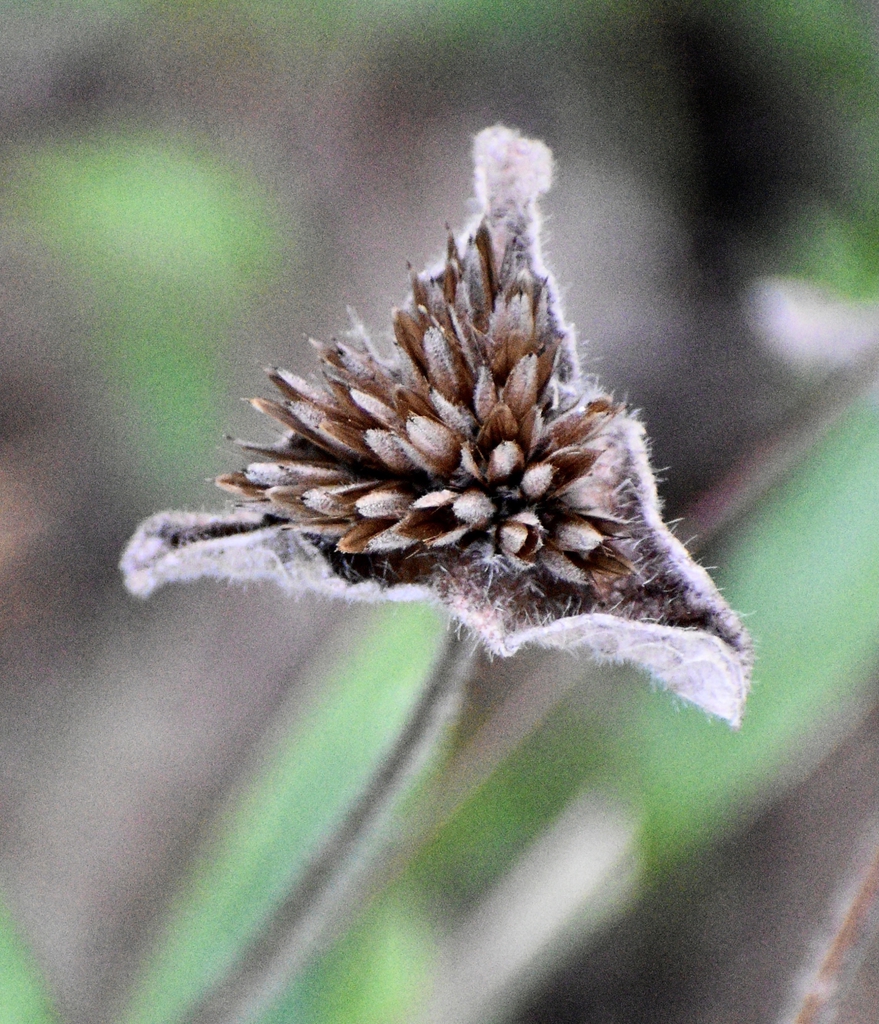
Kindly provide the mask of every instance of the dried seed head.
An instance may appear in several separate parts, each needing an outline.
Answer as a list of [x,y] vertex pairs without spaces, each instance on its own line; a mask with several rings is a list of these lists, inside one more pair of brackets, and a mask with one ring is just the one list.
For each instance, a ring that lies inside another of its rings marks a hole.
[[[540,257],[537,199],[550,185],[551,157],[547,147],[498,126],[476,137],[476,193],[483,213],[458,242],[450,238],[443,264],[412,279],[411,296],[393,315],[393,351],[383,358],[365,340],[316,346],[322,381],[310,382],[280,369],[267,371],[281,398],[253,400],[253,406],[280,424],[285,434],[270,448],[244,445],[268,458],[216,481],[242,501],[243,509],[224,519],[163,516],[147,522],[130,546],[123,563],[131,589],[145,594],[165,580],[207,573],[242,576],[244,535],[253,534],[253,574],[371,599],[383,593],[438,599],[498,653],[510,654],[525,641],[587,643],[604,656],[637,659],[679,692],[715,713],[737,722],[747,685],[751,653],[746,635],[707,577],[662,524],[640,424],[580,374],[573,331],[562,320],[556,288]],[[681,651],[696,650],[697,672]],[[176,521],[181,538],[171,543]],[[193,549],[188,565],[181,549]]]
[[[322,544],[346,576],[404,582],[489,570],[494,579],[529,575],[528,588],[548,589],[572,580],[587,587],[587,600],[597,600],[615,580],[633,571],[626,531],[618,529],[618,478],[601,484],[600,473],[614,475],[606,432],[622,409],[603,396],[581,396],[556,378],[555,364],[564,358],[569,381],[575,361],[570,336],[556,316],[548,281],[535,275],[533,256],[518,233],[510,233],[502,249],[494,237],[505,229],[485,217],[460,250],[451,239],[444,267],[416,278],[408,307],[394,314],[395,350],[385,362],[356,344],[319,347],[323,387],[275,369],[268,374],[283,396],[279,401],[254,400],[254,406],[289,429],[272,450],[272,463],[254,463],[242,473],[222,476],[217,483]],[[309,481],[297,495],[289,480]]]

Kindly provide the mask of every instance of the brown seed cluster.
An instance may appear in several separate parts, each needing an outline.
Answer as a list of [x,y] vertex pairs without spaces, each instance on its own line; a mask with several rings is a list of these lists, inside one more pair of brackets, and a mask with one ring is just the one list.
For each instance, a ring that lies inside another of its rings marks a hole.
[[603,660],[635,662],[683,698],[738,726],[749,683],[753,654],[749,638],[706,574],[664,524],[641,423],[581,374],[573,331],[563,323],[554,283],[542,261],[538,200],[550,187],[553,157],[544,144],[497,124],[474,139],[474,194],[482,217],[458,245],[452,238],[440,267],[412,277],[410,298],[394,315],[394,343],[384,355],[358,330],[350,342],[317,346],[323,379],[317,384],[278,369],[268,371],[281,397],[253,403],[285,428],[274,445],[242,445],[263,459],[217,481],[240,498],[241,507],[219,514],[164,511],[145,521],[128,544],[121,563],[129,590],[144,597],[167,582],[211,578],[276,581],[288,591],[309,591],[356,600],[432,600],[498,654],[507,657],[526,645],[591,649]]
[[564,333],[555,318],[548,284],[535,276],[524,244],[514,236],[498,261],[489,227],[485,221],[461,252],[450,237],[444,268],[435,275],[413,276],[410,306],[394,312],[394,353],[386,360],[366,342],[317,346],[326,385],[316,386],[279,368],[268,371],[283,400],[253,399],[254,406],[287,429],[274,447],[244,446],[270,459],[217,479],[220,486],[251,501],[340,556],[378,556],[402,579],[407,558],[420,564],[448,558],[452,551],[474,553],[506,571],[541,570],[569,584],[596,584],[629,574],[634,568],[621,549],[627,527],[611,514],[600,467],[604,429],[623,410],[604,396],[577,400],[565,387]]

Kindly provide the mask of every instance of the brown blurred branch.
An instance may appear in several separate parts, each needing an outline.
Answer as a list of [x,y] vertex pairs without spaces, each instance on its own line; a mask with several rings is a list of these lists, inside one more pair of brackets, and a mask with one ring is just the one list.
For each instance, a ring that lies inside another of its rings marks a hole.
[[445,729],[456,716],[474,657],[475,643],[451,632],[425,689],[401,735],[369,785],[271,918],[266,928],[220,984],[208,992],[184,1019],[190,1024],[238,1024],[255,1019],[276,1001],[300,970],[331,941],[342,923],[355,915],[370,891],[370,880],[388,831],[387,827],[402,796],[437,747]]
[[790,1024],[829,1024],[835,1018],[841,998],[852,979],[862,959],[869,940],[879,924],[879,916],[876,912],[879,905],[879,843],[874,848],[871,860],[855,892],[846,905],[839,927],[826,945],[817,968],[809,980],[806,992],[794,1017],[790,1018]]
[[798,407],[771,437],[755,451],[751,452],[720,481],[690,505],[676,531],[679,537],[687,539],[688,548],[696,550],[744,519],[761,497],[793,468],[851,407],[862,396],[875,387],[879,376],[879,346],[874,346],[855,362],[828,375],[812,400]]

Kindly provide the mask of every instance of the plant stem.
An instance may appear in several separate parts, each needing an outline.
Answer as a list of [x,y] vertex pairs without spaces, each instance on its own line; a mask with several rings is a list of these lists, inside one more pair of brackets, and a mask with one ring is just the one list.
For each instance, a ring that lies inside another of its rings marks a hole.
[[874,346],[859,361],[828,376],[818,394],[809,402],[798,405],[761,445],[757,447],[704,495],[688,507],[676,531],[679,537],[696,537],[695,542],[688,542],[688,548],[695,550],[745,518],[760,497],[805,456],[819,439],[848,411],[857,400],[874,388],[879,377],[879,346]]
[[870,863],[854,894],[847,904],[841,923],[827,945],[816,970],[809,981],[807,989],[796,1014],[791,1020],[791,1024],[829,1024],[835,1017],[840,999],[858,966],[869,939],[878,924],[876,911],[879,904],[879,845],[874,850]]
[[265,928],[222,982],[206,993],[185,1018],[188,1024],[239,1024],[254,1020],[274,1003],[298,972],[330,942],[345,921],[350,919],[365,899],[376,860],[388,840],[387,827],[402,796],[438,745],[446,726],[456,717],[474,657],[475,642],[450,633],[424,691],[407,724],[370,783],[334,833],[315,856]]

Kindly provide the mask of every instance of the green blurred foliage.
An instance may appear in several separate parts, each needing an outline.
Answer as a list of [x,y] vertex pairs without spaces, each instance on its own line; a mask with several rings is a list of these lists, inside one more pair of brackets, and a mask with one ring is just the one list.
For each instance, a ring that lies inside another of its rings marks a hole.
[[361,638],[341,662],[317,674],[326,678],[318,699],[296,722],[263,767],[258,779],[218,821],[217,842],[194,863],[189,881],[170,912],[165,934],[124,1019],[127,1024],[166,1024],[179,1018],[188,1005],[227,970],[245,947],[372,776],[397,737],[419,695],[443,634],[442,620],[432,608],[400,604],[377,615],[368,638]]
[[[759,648],[756,681],[742,732],[734,733],[651,689],[636,675],[616,670],[616,681],[632,695],[601,719],[566,700],[471,796],[398,884],[327,955],[309,969],[266,1022],[387,1021],[408,1019],[429,981],[432,938],[421,904],[463,905],[478,898],[585,786],[616,791],[640,818],[642,861],[655,880],[754,805],[818,735],[855,713],[876,658],[879,621],[879,422],[875,406],[862,405],[841,422],[715,557],[729,602],[746,614]],[[20,149],[9,164],[3,198],[8,214],[42,238],[64,271],[85,284],[95,310],[94,361],[132,434],[132,449],[146,470],[176,488],[201,475],[223,429],[221,355],[239,317],[273,278],[292,232],[255,181],[191,139],[120,132]],[[519,0],[356,0],[334,5],[258,2],[94,3],[40,6],[174,20],[231,13],[262,28],[280,48],[328,51],[356,38],[418,37],[447,48],[465,38],[491,40],[492,34],[588,37],[587,22],[603,19],[625,28],[685,13],[719,26],[775,73],[791,74],[799,102],[813,102],[844,142],[847,179],[838,193],[805,198],[767,231],[765,272],[798,274],[856,300],[879,298],[879,72],[873,31],[860,7],[842,0],[660,4]],[[367,644],[330,672],[319,704],[289,732],[252,787],[219,822],[216,843],[196,861],[125,1020],[171,1022],[235,960],[380,761],[415,700],[438,641],[439,623],[431,611],[400,606],[381,616]],[[5,920],[0,923],[0,1022],[51,1020],[36,975]],[[417,663],[408,663],[404,651],[422,651]]]
[[788,101],[807,113],[827,147],[827,158],[837,164],[821,187],[803,196],[792,195],[787,225],[767,224],[770,258],[762,272],[803,277],[855,301],[879,299],[879,57],[869,11],[850,0],[740,0],[726,5],[707,1],[695,5],[680,3],[681,11],[697,10],[707,22],[720,26],[728,35],[731,47],[747,54],[743,59],[788,93]]
[[54,1024],[56,1018],[53,1014],[39,974],[26,949],[16,933],[13,924],[4,908],[0,904],[0,1024]]
[[229,12],[252,19],[253,24],[278,36],[288,44],[307,49],[322,45],[337,46],[354,37],[362,43],[364,36],[395,34],[434,37],[440,46],[452,39],[488,33],[526,37],[536,31],[556,31],[569,24],[570,20],[584,13],[613,12],[623,6],[610,0],[588,0],[586,4],[568,0],[542,3],[537,0],[380,0],[351,0],[330,4],[318,4],[303,0],[276,2],[272,0],[250,0],[243,4],[225,0],[191,0],[184,4],[170,3],[166,0],[156,0],[150,6],[158,13],[176,18]]
[[759,653],[742,731],[734,732],[690,706],[672,708],[669,696],[651,691],[638,674],[618,672],[616,684],[632,691],[600,717],[577,710],[578,700],[563,702],[537,732],[473,794],[414,867],[418,878],[434,895],[461,892],[470,899],[509,867],[527,843],[586,785],[614,791],[629,804],[642,822],[641,851],[645,867],[660,874],[695,850],[771,790],[784,766],[798,762],[809,747],[821,752],[820,737],[851,716],[879,655],[879,412],[874,403],[856,407],[793,474],[762,501],[753,518],[717,556],[722,568],[714,574],[732,605],[745,614]]
[[[612,702],[601,717],[586,709],[576,695],[560,703],[546,721],[472,793],[435,838],[427,844],[398,885],[400,893],[422,892],[415,905],[471,907],[576,796],[588,789],[618,794],[640,820],[639,851],[645,884],[658,884],[671,868],[691,857],[777,788],[779,777],[811,750],[818,756],[825,748],[822,738],[836,734],[871,699],[864,689],[876,669],[879,650],[879,407],[869,402],[854,408],[797,470],[762,501],[753,519],[726,544],[717,576],[733,606],[745,612],[759,650],[755,686],[739,733],[649,687],[638,673],[613,669],[613,685],[630,690],[624,701]],[[323,978],[327,988],[307,1013],[262,1018],[267,1024],[286,1019],[304,1023],[331,1021],[336,990],[391,966],[370,961],[383,958],[381,924],[366,917],[358,924],[357,941],[336,946],[310,977]],[[408,967],[404,962],[392,990],[404,982]]]
[[108,16],[132,16],[144,8],[143,0],[0,0],[0,16],[4,13],[12,15],[18,14],[35,15],[42,17],[54,17],[68,15],[74,15],[88,17],[93,15]]
[[19,156],[12,169],[6,198],[14,216],[47,244],[62,268],[86,286],[96,312],[95,363],[105,375],[107,390],[130,431],[134,454],[155,478],[180,484],[202,474],[222,430],[220,358],[241,315],[277,271],[283,246],[280,221],[264,193],[245,175],[184,139],[119,134],[49,145]]
[[430,927],[411,891],[394,890],[376,902],[347,934],[323,957],[308,968],[274,1009],[260,1018],[263,1024],[287,1024],[292,1021],[306,1021],[310,1024],[406,1024],[416,1019],[430,989],[432,958],[434,951]]
[[[152,18],[168,27],[207,20],[211,26],[242,24],[262,35],[272,48],[292,54],[317,53],[327,60],[332,52],[349,62],[372,46],[388,46],[409,39],[455,56],[458,51],[507,40],[530,41],[548,51],[558,45],[560,61],[586,61],[597,37],[643,37],[646,47],[663,49],[662,33],[678,19],[711,26],[727,38],[731,51],[742,49],[744,63],[752,65],[826,127],[828,147],[842,168],[845,180],[825,183],[825,187],[796,198],[784,224],[768,223],[758,246],[765,251],[760,272],[803,276],[856,300],[879,297],[879,94],[879,64],[868,14],[851,0],[802,0],[766,3],[746,0],[721,5],[707,0],[636,3],[608,0],[538,2],[529,0],[355,0],[325,6],[297,0],[287,2],[212,0],[117,2],[97,1],[87,4],[45,4],[48,9]],[[264,212],[256,202],[244,215],[260,218]],[[167,419],[168,428],[179,442],[173,419]],[[129,305],[151,305],[134,295]],[[662,118],[676,116],[669,109],[656,112]],[[11,3],[10,10],[25,10],[27,5]],[[192,392],[199,394],[193,374]],[[216,193],[217,181],[207,184]]]
[[879,654],[879,410],[873,401],[856,405],[788,479],[776,488],[717,556],[722,568],[714,574],[732,605],[744,613],[758,650],[754,687],[741,733],[707,730],[690,711],[667,723],[653,706],[644,705],[631,740],[642,762],[636,775],[646,800],[645,840],[650,857],[660,866],[689,853],[690,845],[707,839],[775,784],[787,766],[801,762],[806,751],[823,752],[822,737],[831,737],[874,698],[864,687],[874,678]]
[[826,207],[804,210],[794,229],[794,236],[789,244],[790,262],[786,269],[795,276],[809,280],[853,301],[875,301],[879,295],[879,219],[874,216],[865,221],[852,216],[848,218]]
[[[375,910],[300,979],[266,1021],[406,1020],[423,997],[430,964],[431,928],[419,906],[471,906],[585,788],[616,792],[640,819],[640,855],[646,879],[659,880],[775,789],[780,774],[857,712],[870,671],[875,669],[879,632],[879,409],[863,403],[832,431],[803,464],[762,501],[754,516],[718,555],[724,569],[718,576],[732,604],[747,613],[760,655],[744,727],[738,733],[653,689],[637,673],[614,669],[615,685],[630,691],[599,717],[575,697],[563,703],[467,800]],[[394,609],[355,659],[339,668],[315,714],[298,723],[247,798],[221,822],[223,837],[217,850],[198,866],[192,886],[172,916],[168,936],[127,1021],[170,1021],[243,948],[307,854],[370,774],[415,696],[437,637],[435,617],[423,608]],[[426,653],[424,663],[407,664],[402,653],[411,644]]]

